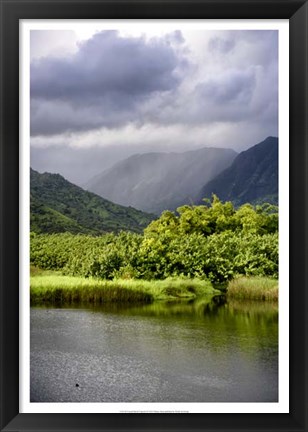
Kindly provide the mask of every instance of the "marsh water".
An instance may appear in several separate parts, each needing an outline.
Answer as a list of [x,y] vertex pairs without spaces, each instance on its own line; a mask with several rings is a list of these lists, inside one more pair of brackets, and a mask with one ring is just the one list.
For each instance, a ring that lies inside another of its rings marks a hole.
[[31,308],[31,402],[276,402],[278,398],[278,304],[242,302],[225,302],[224,298],[217,297],[189,303],[157,303],[140,306],[107,305],[99,308],[80,307],[44,308]]

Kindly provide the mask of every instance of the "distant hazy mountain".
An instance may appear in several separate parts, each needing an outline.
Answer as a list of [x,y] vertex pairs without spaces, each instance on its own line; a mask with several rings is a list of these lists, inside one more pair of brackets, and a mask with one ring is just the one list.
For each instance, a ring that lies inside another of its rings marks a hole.
[[236,205],[240,205],[247,202],[254,203],[271,202],[269,203],[278,204],[278,138],[273,137],[269,137],[262,142],[239,154],[235,159],[230,167],[225,170],[203,187],[199,195],[199,204],[203,198],[210,198],[213,193],[217,195],[222,201],[231,201]]
[[154,216],[132,208],[128,208],[112,203],[69,182],[60,175],[47,173],[41,174],[31,169],[30,172],[30,182],[31,230],[38,233],[45,232],[51,233],[58,232],[64,232],[96,234],[113,231],[127,230],[139,232],[153,220]]
[[87,189],[114,202],[124,205],[129,205],[147,212],[159,214],[166,209],[174,210],[179,206],[186,203],[191,203],[200,190],[200,186],[206,183],[231,164],[236,156],[236,152],[230,149],[214,148],[205,148],[181,153],[158,153],[136,154],[118,163],[94,178],[86,185]]

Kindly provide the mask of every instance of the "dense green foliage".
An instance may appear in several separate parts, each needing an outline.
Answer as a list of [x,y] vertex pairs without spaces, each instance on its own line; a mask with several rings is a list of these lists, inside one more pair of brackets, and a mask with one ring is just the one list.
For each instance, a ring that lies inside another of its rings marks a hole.
[[59,234],[45,235],[31,234],[31,264],[44,269],[61,270],[64,274],[85,277],[93,277],[103,279],[130,278],[151,280],[182,276],[192,278],[208,278],[211,282],[221,284],[233,278],[238,274],[247,275],[278,277],[278,217],[277,208],[266,204],[255,208],[247,204],[236,210],[230,202],[223,203],[214,195],[212,202],[201,206],[185,206],[178,209],[178,214],[168,211],[164,212],[160,218],[152,222],[144,231],[144,235],[126,232],[93,237],[85,235]]
[[134,232],[142,232],[143,228],[147,226],[154,216],[129,207],[125,207],[112,203],[69,182],[58,174],[51,174],[47,173],[41,174],[31,169],[30,174],[30,213],[31,231],[38,233],[53,233],[64,232],[79,233],[97,235],[107,232],[118,232],[122,230],[128,230]]

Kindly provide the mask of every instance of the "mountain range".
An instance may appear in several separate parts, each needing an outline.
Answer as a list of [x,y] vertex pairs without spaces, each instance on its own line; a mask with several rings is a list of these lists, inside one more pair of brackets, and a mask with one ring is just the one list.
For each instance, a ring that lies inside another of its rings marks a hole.
[[202,188],[197,199],[197,203],[201,204],[203,198],[210,198],[214,192],[222,201],[231,201],[237,206],[247,203],[256,204],[266,202],[274,204],[278,204],[278,138],[272,137],[268,138],[245,151],[241,152],[234,160],[230,167],[219,174]]
[[174,210],[181,205],[188,203],[192,203],[203,185],[212,179],[230,165],[238,154],[234,150],[221,148],[202,148],[202,149],[178,153],[169,153],[155,152],[144,154],[136,154],[119,162],[95,177],[85,185],[86,189],[112,201],[125,206],[129,205],[144,211],[159,215],[164,209]]
[[[260,143],[238,154],[232,150],[208,148],[181,153],[158,153],[138,154],[123,160],[93,179],[89,187],[97,193],[87,191],[71,183],[59,174],[39,173],[30,168],[30,190],[31,230],[35,232],[63,232],[82,233],[95,235],[107,232],[118,232],[122,230],[140,232],[164,210],[174,210],[182,204],[202,204],[204,198],[210,198],[214,192],[222,201],[232,201],[236,207],[248,202],[254,204],[265,202],[278,204],[278,138],[269,137]],[[104,197],[97,195],[104,193]]]
[[90,234],[94,235],[106,232],[118,232],[122,230],[127,230],[135,232],[140,232],[156,217],[130,207],[124,207],[113,203],[101,197],[87,191],[69,182],[60,175],[47,173],[41,174],[30,168],[30,219],[31,231],[42,233],[68,232]]

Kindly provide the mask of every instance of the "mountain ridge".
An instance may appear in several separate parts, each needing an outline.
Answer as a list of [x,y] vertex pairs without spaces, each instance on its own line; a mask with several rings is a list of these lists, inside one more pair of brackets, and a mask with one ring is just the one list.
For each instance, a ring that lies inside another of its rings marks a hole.
[[121,206],[85,190],[67,180],[59,174],[45,173],[42,174],[30,168],[30,218],[31,230],[35,232],[66,232],[90,234],[97,235],[106,232],[118,232],[122,230],[127,230],[135,232],[140,232],[156,217],[130,207]]
[[153,152],[132,155],[109,168],[93,178],[85,187],[89,190],[114,202],[124,205],[130,205],[141,210],[152,213],[159,214],[164,210],[174,210],[181,205],[192,202],[199,190],[201,184],[212,178],[231,164],[237,154],[233,149],[206,147],[196,150],[192,150],[185,152],[172,152],[168,153],[158,152]]
[[210,198],[214,193],[223,201],[231,201],[236,205],[240,205],[248,202],[254,204],[265,202],[265,201],[274,204],[278,204],[278,138],[269,136],[263,141],[238,154],[231,165],[202,187],[196,201],[200,204],[204,198]]

